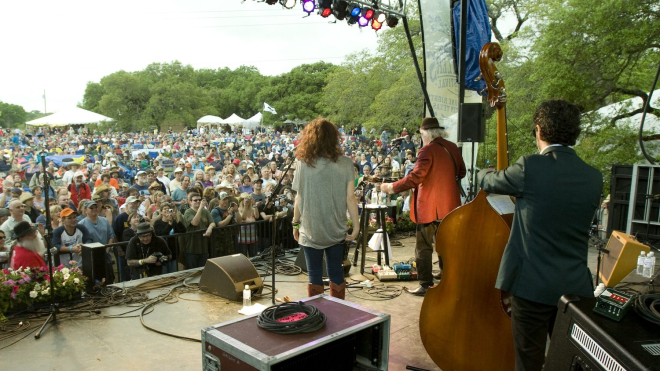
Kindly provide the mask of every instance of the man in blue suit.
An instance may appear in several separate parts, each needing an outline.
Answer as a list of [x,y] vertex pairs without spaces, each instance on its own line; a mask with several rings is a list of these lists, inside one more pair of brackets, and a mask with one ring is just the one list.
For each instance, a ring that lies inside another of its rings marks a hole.
[[511,234],[503,255],[496,283],[496,287],[513,295],[512,308],[512,326],[516,359],[516,370],[541,370],[544,362],[547,337],[552,330],[557,311],[557,303],[562,295],[571,294],[588,297],[594,295],[591,276],[587,266],[587,258],[589,231],[594,214],[599,205],[603,182],[601,173],[581,160],[572,148],[580,132],[580,113],[578,107],[563,100],[552,100],[540,104],[535,113],[533,134],[540,153],[521,157],[516,163],[501,171],[483,170],[478,174],[478,182],[484,191],[494,193],[515,196],[516,202]]

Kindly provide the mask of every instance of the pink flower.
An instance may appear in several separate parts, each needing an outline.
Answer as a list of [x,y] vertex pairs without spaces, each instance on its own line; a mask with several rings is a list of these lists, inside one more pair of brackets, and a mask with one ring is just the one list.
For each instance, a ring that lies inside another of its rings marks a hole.
[[15,292],[12,292],[11,295],[12,298],[15,299],[17,298],[17,296]]
[[57,267],[57,271],[61,271],[64,267],[64,266],[65,265],[61,264]]
[[12,290],[14,291],[12,292],[17,292],[19,290],[19,286],[14,286]]
[[3,269],[3,273],[6,275],[10,274],[10,273],[9,269]]

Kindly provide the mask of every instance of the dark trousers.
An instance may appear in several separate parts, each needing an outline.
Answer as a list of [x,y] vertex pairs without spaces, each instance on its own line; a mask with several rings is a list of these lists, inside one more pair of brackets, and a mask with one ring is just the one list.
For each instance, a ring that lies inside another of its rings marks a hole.
[[432,264],[435,238],[435,234],[437,230],[437,226],[433,224],[424,225],[420,224],[417,225],[415,258],[416,258],[416,265],[418,273],[418,278],[422,287],[428,288],[434,284],[432,273]]
[[186,266],[186,269],[190,269],[194,268],[203,267],[205,266],[206,260],[208,260],[209,256],[209,254],[200,254],[184,253],[185,262]]
[[545,353],[548,336],[551,335],[557,312],[557,307],[527,300],[516,296],[512,296],[512,317],[511,319],[514,342],[515,358],[515,371],[541,371],[545,360]]
[[323,285],[322,272],[323,274],[323,266],[322,268],[324,254],[325,254],[326,268],[330,281],[340,286],[344,281],[343,268],[342,264],[343,258],[344,244],[341,243],[324,249],[319,249],[303,246],[302,247],[305,253],[306,264],[308,271],[308,282],[317,285]]

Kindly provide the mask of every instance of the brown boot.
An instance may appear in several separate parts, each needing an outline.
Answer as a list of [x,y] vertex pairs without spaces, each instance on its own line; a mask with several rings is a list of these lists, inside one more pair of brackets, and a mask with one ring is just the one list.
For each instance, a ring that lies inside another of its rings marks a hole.
[[345,297],[345,293],[346,283],[345,281],[341,283],[343,284],[338,285],[332,282],[330,282],[330,296],[335,297],[340,299],[344,299]]
[[307,289],[308,297],[311,297],[316,295],[323,294],[326,288],[322,285],[317,285],[310,283],[308,283]]

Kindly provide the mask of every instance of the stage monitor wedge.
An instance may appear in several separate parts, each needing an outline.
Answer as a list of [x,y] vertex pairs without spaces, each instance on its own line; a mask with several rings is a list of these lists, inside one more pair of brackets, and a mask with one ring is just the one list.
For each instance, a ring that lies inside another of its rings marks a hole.
[[201,290],[224,298],[236,301],[241,301],[243,292],[245,285],[248,285],[253,294],[261,294],[263,287],[263,281],[256,269],[247,257],[241,254],[237,254],[210,259],[207,259],[199,284]]
[[609,253],[603,255],[601,263],[600,278],[603,283],[608,287],[613,287],[628,275],[637,265],[637,259],[643,250],[647,255],[651,248],[632,238],[634,237],[619,231],[613,231],[606,247]]

